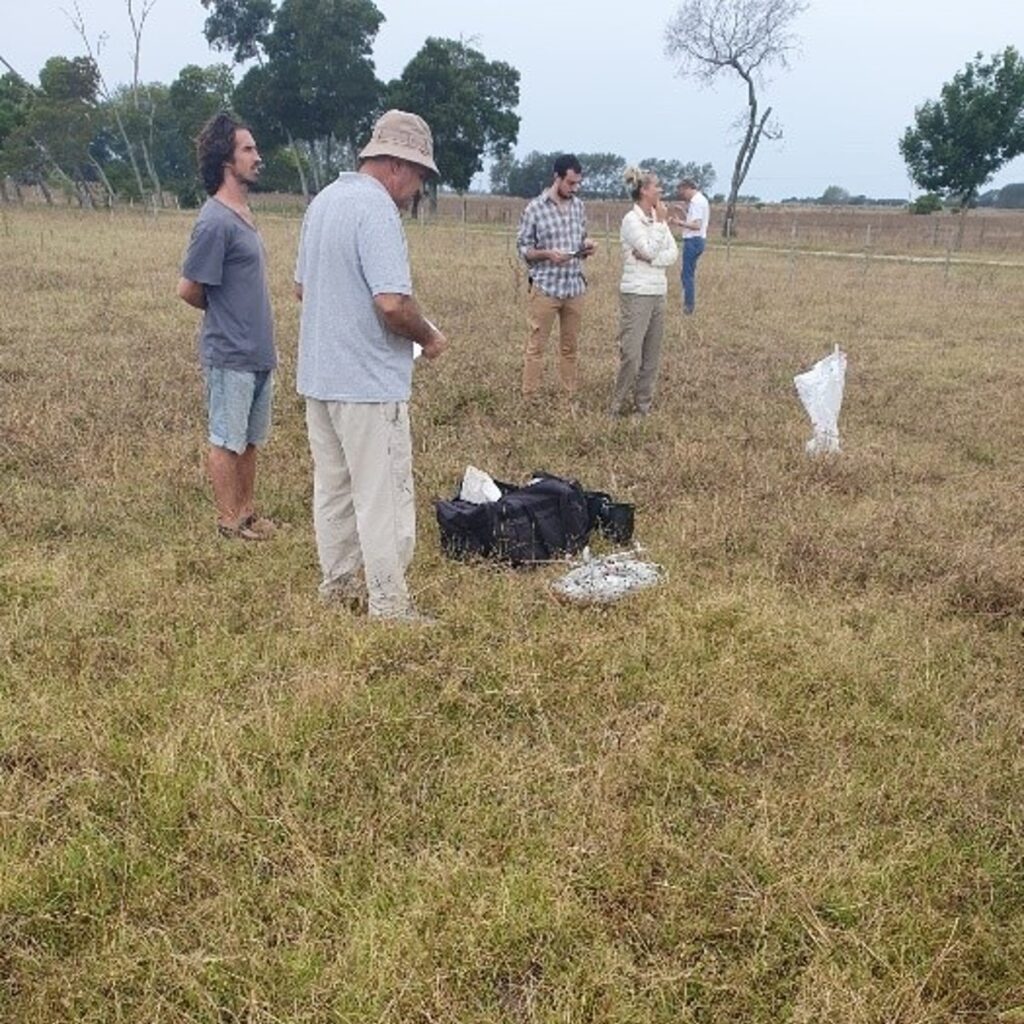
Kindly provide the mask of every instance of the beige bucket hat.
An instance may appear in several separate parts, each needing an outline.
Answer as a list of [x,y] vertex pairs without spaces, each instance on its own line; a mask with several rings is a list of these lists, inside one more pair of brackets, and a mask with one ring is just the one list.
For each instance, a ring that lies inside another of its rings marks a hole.
[[439,173],[433,159],[433,141],[431,131],[425,120],[413,113],[391,108],[376,121],[369,141],[359,154],[360,159],[381,156],[389,156],[412,162],[428,169],[435,174]]

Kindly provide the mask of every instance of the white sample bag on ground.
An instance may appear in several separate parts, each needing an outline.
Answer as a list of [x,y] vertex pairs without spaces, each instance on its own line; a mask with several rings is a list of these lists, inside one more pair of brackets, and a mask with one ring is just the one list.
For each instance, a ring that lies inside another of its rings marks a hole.
[[806,445],[806,450],[812,454],[840,452],[838,419],[842,404],[847,360],[846,354],[836,345],[833,353],[821,359],[809,370],[794,377],[796,389],[813,427],[813,435]]
[[551,583],[551,589],[559,596],[575,603],[590,603],[605,604],[614,602],[629,594],[652,586],[660,581],[662,574],[661,566],[640,560],[637,552],[620,552],[593,559],[587,547],[583,553],[583,563]]
[[483,504],[501,499],[501,491],[490,476],[485,472],[471,465],[466,468],[459,494],[459,499],[473,504]]

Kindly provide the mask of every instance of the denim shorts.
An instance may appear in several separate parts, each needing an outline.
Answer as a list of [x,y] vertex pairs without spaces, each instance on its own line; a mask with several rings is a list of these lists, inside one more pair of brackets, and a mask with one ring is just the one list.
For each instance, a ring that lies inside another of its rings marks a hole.
[[268,440],[270,429],[273,386],[272,371],[247,371],[216,367],[204,367],[208,416],[209,443],[241,455],[249,445],[262,445]]

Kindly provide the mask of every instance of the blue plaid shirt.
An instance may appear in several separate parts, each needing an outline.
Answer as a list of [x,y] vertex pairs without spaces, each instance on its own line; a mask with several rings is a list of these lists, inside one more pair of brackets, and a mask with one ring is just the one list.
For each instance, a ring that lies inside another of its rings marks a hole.
[[[587,225],[584,204],[576,195],[561,204],[550,198],[549,189],[546,190],[527,204],[521,217],[517,237],[517,250],[525,261],[527,251],[551,249],[573,252],[581,248],[587,235]],[[561,265],[557,265],[547,260],[528,262],[529,274],[533,285],[552,297],[560,299],[575,297],[584,293],[586,286],[581,258],[576,257]]]

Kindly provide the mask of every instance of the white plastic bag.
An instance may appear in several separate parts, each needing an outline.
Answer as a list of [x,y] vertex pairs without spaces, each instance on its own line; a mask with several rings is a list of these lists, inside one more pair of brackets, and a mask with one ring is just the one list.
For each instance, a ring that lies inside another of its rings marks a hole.
[[842,404],[847,360],[846,354],[836,345],[833,353],[821,359],[809,370],[794,377],[796,389],[813,427],[813,435],[806,445],[806,450],[811,454],[840,452],[838,419]]
[[488,474],[471,465],[466,468],[459,495],[459,499],[475,504],[482,504],[495,501],[501,498],[501,491]]

